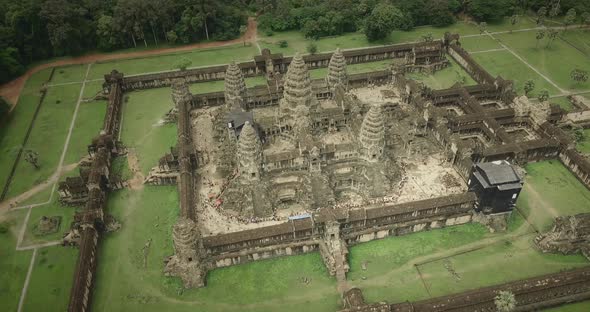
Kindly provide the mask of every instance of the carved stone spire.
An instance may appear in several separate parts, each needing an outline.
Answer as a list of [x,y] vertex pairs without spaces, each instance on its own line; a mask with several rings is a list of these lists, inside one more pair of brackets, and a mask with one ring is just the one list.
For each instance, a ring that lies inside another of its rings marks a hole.
[[187,84],[185,79],[183,78],[177,78],[179,79],[174,79],[172,83],[172,99],[176,107],[177,106],[183,102],[190,101],[191,97],[191,95]]
[[240,133],[237,150],[238,164],[238,168],[243,181],[250,181],[259,180],[260,176],[261,160],[261,143],[255,130],[250,123],[246,121]]
[[344,56],[338,47],[337,49],[332,55],[329,63],[328,70],[328,75],[326,78],[327,82],[330,87],[333,87],[339,83],[346,87],[347,83],[346,61]]
[[241,102],[244,100],[246,93],[246,87],[243,75],[241,70],[237,64],[232,61],[229,65],[226,70],[225,77],[225,99],[228,106],[234,105],[235,101]]
[[192,288],[203,287],[206,274],[206,272],[201,262],[199,241],[200,237],[199,231],[194,221],[190,219],[181,217],[173,227],[173,238],[175,254],[167,259],[166,267],[164,271],[167,276],[177,276],[181,278],[185,288]]
[[366,115],[361,126],[359,137],[359,141],[361,146],[361,150],[360,157],[370,162],[378,161],[381,156],[382,155],[385,143],[385,132],[384,121],[382,113],[382,109],[380,104],[374,104],[369,110]]
[[311,86],[311,80],[307,66],[299,53],[297,53],[293,58],[289,66],[284,79],[284,97],[282,103],[284,108],[291,110],[299,105],[303,105],[309,107],[314,104],[314,95]]

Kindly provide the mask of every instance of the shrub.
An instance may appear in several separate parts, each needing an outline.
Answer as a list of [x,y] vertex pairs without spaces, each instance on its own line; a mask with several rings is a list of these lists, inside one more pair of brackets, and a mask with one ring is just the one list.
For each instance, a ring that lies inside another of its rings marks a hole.
[[288,42],[285,40],[281,40],[278,42],[278,46],[281,48],[287,48],[288,46]]
[[317,46],[314,42],[310,42],[307,46],[307,52],[311,54],[315,54],[318,50]]

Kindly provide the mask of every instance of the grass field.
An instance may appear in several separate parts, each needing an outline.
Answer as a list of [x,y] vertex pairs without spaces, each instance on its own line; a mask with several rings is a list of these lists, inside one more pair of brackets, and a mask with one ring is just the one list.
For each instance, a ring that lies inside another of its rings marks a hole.
[[585,302],[574,303],[576,304],[571,304],[555,308],[544,310],[546,312],[579,312],[590,311],[590,301],[583,301]]
[[159,123],[164,116],[173,106],[170,88],[160,88],[133,92],[131,92],[125,95],[125,100],[123,106],[121,141],[129,147],[134,148],[139,159],[140,166],[143,172],[147,173],[149,169],[156,165],[159,158],[169,151],[171,147],[176,144],[176,124],[167,124],[163,125]]
[[583,83],[577,83],[571,80],[570,73],[574,68],[579,68],[587,71],[590,70],[590,63],[587,56],[562,40],[555,40],[548,48],[546,40],[542,42],[536,47],[537,42],[535,38],[535,33],[531,32],[522,32],[519,33],[494,35],[500,40],[542,73],[546,75],[559,86],[564,89],[577,90],[585,90],[590,89],[590,81]]
[[495,51],[495,52],[472,54],[473,58],[489,72],[494,77],[499,75],[503,77],[514,81],[514,89],[520,94],[524,94],[524,85],[525,81],[530,79],[535,82],[535,89],[528,95],[532,97],[537,95],[541,90],[545,89],[549,91],[550,95],[554,95],[559,94],[559,90],[557,89],[536,73],[508,51]]
[[21,227],[27,210],[19,210],[4,214],[0,224],[9,230],[0,232],[0,305],[3,311],[16,311],[21,291],[23,286],[30,261],[32,255],[32,251],[15,251],[17,238],[16,238],[18,231]]
[[[45,205],[33,208],[27,224],[27,228],[23,240],[22,245],[25,246],[41,243],[60,240],[63,236],[63,234],[69,231],[75,212],[77,208],[60,204],[59,200],[59,196],[56,192],[51,203]],[[39,221],[44,216],[50,217],[55,216],[61,216],[61,221],[59,229],[56,233],[45,235],[36,235],[35,229]]]
[[78,249],[73,247],[55,246],[38,250],[25,300],[23,307],[23,311],[66,311],[68,306],[69,296],[78,254]]
[[189,59],[192,63],[189,67],[195,67],[224,64],[234,61],[242,61],[251,60],[253,56],[259,54],[258,49],[253,45],[244,46],[241,44],[229,46],[209,49],[205,49],[150,57],[127,59],[97,63],[92,66],[88,79],[94,79],[103,78],[104,75],[110,73],[114,68],[126,75],[133,75],[151,72],[165,71],[174,70],[177,62],[183,58]]
[[75,82],[79,82],[83,80],[88,66],[89,65],[83,64],[81,65],[73,65],[56,68],[53,78],[51,83],[53,84]]
[[65,164],[70,164],[78,162],[82,157],[88,155],[87,148],[93,138],[96,137],[102,128],[103,124],[103,119],[106,113],[107,101],[102,100],[100,101],[94,101],[85,103],[81,103],[79,109],[72,134],[66,154],[65,160]]
[[518,200],[517,204],[520,210],[526,217],[529,222],[537,229],[541,231],[549,230],[555,216],[570,215],[586,212],[590,212],[590,191],[586,188],[558,161],[544,161],[542,162],[532,163],[526,166],[527,173],[524,190]]
[[40,100],[40,91],[42,84],[48,81],[51,72],[50,68],[39,72],[31,76],[27,81],[21,93],[18,104],[12,112],[9,119],[0,128],[0,187],[4,188],[6,182],[15,160],[19,149],[22,144],[28,128],[33,117],[36,108]]
[[427,86],[433,89],[444,89],[452,87],[456,83],[461,81],[464,77],[465,81],[464,85],[473,85],[477,84],[471,77],[468,73],[467,73],[455,62],[451,59],[449,59],[451,65],[432,74],[412,73],[408,75],[412,79],[423,82]]
[[[258,33],[259,43],[262,48],[268,48],[274,53],[282,53],[285,55],[291,55],[297,52],[306,53],[308,45],[312,42],[316,44],[319,52],[327,52],[332,51],[339,47],[343,49],[348,49],[387,44],[410,42],[422,40],[422,35],[432,34],[435,39],[443,38],[445,32],[458,33],[462,35],[472,35],[479,34],[478,27],[474,24],[462,22],[458,22],[450,26],[441,28],[429,26],[417,27],[410,31],[393,31],[386,39],[375,42],[368,42],[364,34],[360,32],[348,33],[334,37],[325,37],[318,40],[306,39],[301,33],[296,31],[276,32],[271,36],[267,36],[263,31]],[[499,23],[490,23],[487,28],[490,31],[508,31],[511,27],[509,21],[506,20]],[[527,19],[522,19],[520,23],[513,29],[521,29],[535,27],[533,23]],[[497,46],[491,40],[483,39],[481,48],[476,50],[483,50],[495,48]],[[464,38],[470,48],[466,48],[469,52],[472,47],[476,47],[475,40],[470,38]],[[288,41],[288,47],[282,48],[278,46],[278,42],[282,40]]]
[[[117,232],[107,235],[101,247],[93,311],[159,311],[163,310],[192,311],[197,308],[201,311],[223,311],[239,309],[241,311],[276,311],[280,307],[289,311],[335,311],[339,306],[339,296],[336,291],[335,280],[329,276],[318,253],[268,260],[211,271],[208,275],[206,288],[181,292],[180,281],[176,278],[165,278],[162,273],[162,260],[167,256],[173,254],[171,230],[178,213],[178,196],[176,187],[146,187],[140,191],[123,190],[113,193],[108,202],[109,211],[122,223],[122,228]],[[147,258],[147,267],[143,266],[142,248],[149,239],[151,243]],[[311,283],[307,285],[301,282],[302,277],[311,278]]]
[[65,141],[73,115],[81,86],[77,84],[67,85],[57,86],[49,88],[25,149],[30,149],[38,153],[40,169],[35,169],[32,165],[21,159],[17,166],[14,179],[9,187],[8,198],[17,195],[44,181],[53,174],[59,162]]

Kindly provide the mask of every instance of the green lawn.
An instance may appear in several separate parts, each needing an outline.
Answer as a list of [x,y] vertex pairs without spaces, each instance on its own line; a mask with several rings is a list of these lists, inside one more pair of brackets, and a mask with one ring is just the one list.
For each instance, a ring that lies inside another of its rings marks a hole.
[[563,97],[550,98],[549,102],[559,105],[561,108],[569,112],[570,110],[571,112],[574,108],[572,104],[567,98],[567,96],[563,96]]
[[433,297],[440,296],[507,282],[575,268],[589,265],[587,259],[581,255],[566,256],[558,254],[542,254],[533,247],[532,240],[536,234],[533,233],[515,238],[509,241],[502,241],[488,245],[481,249],[466,253],[460,254],[444,259],[427,263],[419,266],[423,278],[430,292]]
[[590,129],[585,129],[584,132],[584,138],[582,141],[578,142],[576,148],[582,153],[586,154],[590,154]]
[[83,95],[83,99],[89,99],[93,97],[99,92],[101,91],[103,86],[104,80],[100,80],[96,81],[92,81],[86,82],[84,91]]
[[559,307],[544,310],[544,311],[549,312],[577,312],[590,311],[590,301],[584,301],[578,303],[570,304]]
[[19,149],[22,144],[28,128],[30,124],[40,99],[40,91],[42,84],[48,81],[51,72],[50,68],[34,74],[28,79],[20,95],[18,104],[11,113],[10,118],[4,123],[0,124],[0,189],[4,188],[6,182],[15,160]]
[[128,180],[132,178],[133,174],[130,169],[128,163],[127,157],[119,156],[121,157],[117,157],[113,160],[111,170],[114,174],[118,174],[121,178],[123,180]]
[[543,40],[536,48],[537,43],[534,32],[522,32],[520,33],[494,35],[542,73],[546,75],[558,85],[562,88],[574,90],[585,90],[590,89],[590,81],[583,83],[577,83],[571,80],[570,73],[574,68],[579,68],[590,72],[590,62],[588,56],[561,40],[557,39],[548,47],[546,47],[547,40]]
[[50,197],[52,189],[52,185],[48,185],[44,190],[39,192],[34,195],[23,201],[18,203],[18,206],[22,206],[26,205],[43,203],[48,201]]
[[139,159],[140,167],[145,174],[153,167],[157,165],[157,161],[176,144],[177,124],[166,124],[164,125],[159,123],[164,116],[173,106],[170,88],[158,88],[127,93],[126,92],[123,106],[121,139],[124,144],[129,147],[134,148]]
[[103,78],[104,75],[110,73],[114,68],[126,75],[139,74],[153,72],[175,70],[175,65],[179,59],[186,58],[192,61],[191,67],[195,67],[230,63],[232,60],[239,61],[243,61],[252,60],[254,55],[258,55],[258,49],[252,45],[245,46],[240,44],[230,46],[208,49],[203,49],[186,52],[139,58],[126,59],[97,63],[92,66],[88,79],[94,79]]
[[[76,209],[76,207],[62,205],[59,201],[59,195],[55,192],[52,202],[45,205],[32,208],[31,214],[29,218],[23,241],[21,246],[26,246],[41,243],[59,240],[63,238],[63,234],[69,231]],[[61,221],[59,229],[56,233],[45,235],[35,235],[35,228],[38,224],[39,220],[44,216],[50,217],[53,216],[61,216]]]
[[87,148],[90,144],[92,139],[98,135],[103,126],[103,121],[106,113],[107,101],[103,100],[96,101],[81,103],[78,112],[71,138],[70,139],[65,159],[65,165],[78,162],[83,157],[88,155]]
[[558,216],[571,215],[579,213],[590,212],[590,191],[576,179],[576,178],[560,161],[553,160],[527,164],[526,168],[527,174],[525,181],[525,187],[518,200],[517,205],[520,210],[526,216],[528,221],[541,231],[549,230],[552,226],[554,217]]
[[488,36],[478,36],[476,37],[472,37],[460,38],[459,42],[464,49],[470,53],[480,51],[484,51],[494,49],[499,49],[503,47],[496,41]]
[[78,248],[72,247],[55,246],[38,250],[29,285],[23,307],[23,311],[66,311],[68,306],[71,287],[78,255]]
[[[177,190],[175,186],[146,186],[143,190],[137,191],[124,190],[111,193],[107,209],[122,223],[122,229],[105,237],[101,248],[93,306],[93,311],[140,311],[144,312],[168,310],[181,311],[226,311],[230,310],[251,311],[276,311],[280,309],[287,311],[334,311],[340,307],[339,296],[337,292],[335,279],[329,276],[318,253],[262,261],[210,271],[207,277],[207,284],[206,288],[181,291],[180,279],[164,277],[162,260],[173,253],[171,230],[179,211]],[[149,239],[151,243],[147,258],[147,267],[144,267],[142,248]],[[305,284],[300,281],[304,277],[311,279],[310,284]]]
[[415,80],[423,82],[427,86],[433,89],[444,89],[452,87],[456,83],[460,81],[461,77],[465,77],[465,81],[464,85],[475,85],[476,83],[467,72],[464,71],[463,68],[451,59],[449,59],[451,65],[441,70],[437,71],[433,74],[413,73],[408,74],[409,77]]
[[56,68],[53,78],[51,83],[53,84],[73,82],[80,82],[84,80],[84,77],[87,70],[88,64],[83,64],[81,65],[72,65],[61,67]]
[[32,254],[32,251],[15,251],[17,237],[16,236],[22,225],[25,215],[27,211],[23,209],[6,213],[2,217],[0,224],[4,227],[8,228],[8,232],[0,232],[0,305],[4,311],[16,311],[18,304],[21,292],[26,276]]
[[[439,39],[443,37],[445,32],[458,33],[462,35],[474,35],[479,34],[478,28],[475,24],[462,22],[458,22],[448,27],[435,27],[429,26],[417,27],[410,31],[393,31],[386,39],[375,42],[368,42],[365,35],[361,32],[347,33],[340,36],[319,38],[319,40],[306,39],[299,31],[275,32],[272,36],[268,36],[262,31],[258,32],[259,43],[262,48],[268,48],[274,53],[282,53],[285,55],[292,55],[296,52],[307,53],[307,46],[313,41],[316,45],[319,52],[327,52],[332,51],[339,47],[343,49],[348,49],[387,44],[391,44],[418,41],[422,40],[422,35],[432,34],[435,39]],[[488,31],[508,31],[511,27],[508,19],[498,23],[488,23]],[[533,23],[527,19],[521,19],[521,22],[513,29],[521,29],[535,27]],[[288,41],[288,47],[284,48],[280,48],[277,43],[282,40]],[[486,47],[496,46],[487,39],[483,39]],[[465,38],[460,41],[464,41],[470,42],[475,39]]]
[[561,32],[560,36],[563,41],[569,45],[580,51],[590,57],[590,32],[587,30],[573,29],[567,31]]
[[[417,233],[359,244],[350,248],[349,259],[351,269],[348,276],[351,285],[361,287],[367,300],[371,302],[386,301],[393,303],[409,300],[425,299],[428,295],[413,265],[420,258],[481,240],[489,235],[484,227],[478,224],[463,225]],[[365,262],[367,270],[362,270],[362,262]]]
[[[206,82],[196,83],[189,85],[190,92],[193,94],[198,94],[214,92],[224,91],[224,80],[219,80],[217,81],[212,81]],[[255,77],[245,78],[245,82],[247,87],[248,88],[256,86],[265,85],[267,84],[265,76],[257,76]]]
[[25,149],[30,149],[38,153],[40,169],[36,169],[22,158],[19,162],[15,173],[15,177],[9,187],[8,198],[19,194],[44,181],[53,174],[58,165],[73,115],[81,86],[79,84],[50,87],[45,98],[38,116],[33,127],[32,131]]
[[473,54],[473,58],[490,73],[494,77],[499,75],[506,79],[514,80],[514,88],[518,94],[525,94],[523,89],[525,81],[530,79],[535,82],[535,88],[529,95],[530,97],[537,96],[538,92],[544,89],[548,90],[551,95],[559,94],[559,91],[538,74],[536,73],[508,51],[498,51],[494,52]]

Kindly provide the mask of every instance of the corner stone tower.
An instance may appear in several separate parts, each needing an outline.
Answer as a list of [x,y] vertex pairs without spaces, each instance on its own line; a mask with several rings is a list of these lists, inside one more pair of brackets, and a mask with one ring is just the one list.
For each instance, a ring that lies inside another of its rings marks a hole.
[[256,181],[260,179],[261,163],[261,143],[252,125],[247,121],[246,121],[241,131],[239,138],[237,151],[238,163],[238,168],[243,181],[246,182]]
[[299,53],[297,53],[293,58],[288,68],[284,81],[284,89],[283,98],[280,104],[282,111],[291,112],[298,106],[304,106],[311,110],[315,110],[317,103],[317,101],[312,91],[311,80],[307,66]]
[[384,121],[382,113],[382,108],[380,104],[374,104],[370,108],[365,117],[361,126],[359,137],[360,147],[361,145],[360,157],[365,160],[370,162],[374,162],[378,161],[383,153],[383,151],[385,144],[385,132]]
[[226,103],[230,108],[233,104],[235,107],[236,102],[241,103],[245,99],[246,93],[246,87],[243,75],[241,70],[235,62],[231,62],[226,70],[224,83],[225,87],[225,97]]
[[181,217],[173,227],[173,238],[175,254],[169,258],[164,271],[167,276],[179,276],[182,280],[185,288],[193,288],[204,287],[204,284],[206,272],[203,267],[198,253],[200,238],[196,224],[192,219]]
[[337,49],[332,55],[329,63],[328,70],[328,75],[326,78],[327,83],[330,88],[334,88],[337,84],[341,84],[346,87],[348,81],[347,80],[346,61],[344,56],[338,47]]
[[172,97],[173,103],[177,106],[182,103],[186,103],[186,102],[191,100],[191,95],[187,84],[185,79],[183,78],[177,78],[179,79],[174,79],[172,83]]

